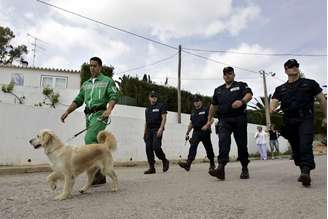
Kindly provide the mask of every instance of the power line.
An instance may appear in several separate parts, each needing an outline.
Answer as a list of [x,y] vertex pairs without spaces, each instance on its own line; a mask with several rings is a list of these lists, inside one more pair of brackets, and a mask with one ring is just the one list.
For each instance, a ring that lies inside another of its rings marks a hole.
[[124,29],[120,28],[114,26],[94,19],[78,13],[65,9],[60,7],[41,0],[35,0],[37,1],[48,6],[52,7],[65,12],[82,18],[88,20],[105,26],[116,30],[122,32],[132,35],[136,37],[141,38],[145,40],[150,41],[157,44],[176,50],[178,50],[178,48],[161,42],[138,34],[132,32]]
[[199,58],[210,61],[216,63],[223,65],[225,65],[233,67],[237,69],[238,69],[249,72],[259,74],[259,73],[253,70],[250,70],[245,68],[232,65],[231,65],[227,63],[223,62],[210,58],[203,56],[193,53],[183,50],[181,50],[185,53]]
[[178,53],[174,53],[174,54],[162,59],[161,59],[149,64],[137,67],[129,69],[126,70],[121,72],[115,74],[122,74],[133,71],[149,67],[150,66],[152,66],[166,61],[171,59],[175,57]]
[[326,54],[304,54],[286,53],[261,53],[243,52],[234,51],[224,50],[212,50],[200,49],[188,48],[184,48],[185,50],[192,51],[204,52],[217,53],[228,53],[244,55],[248,55],[263,56],[291,56],[308,57],[325,57],[328,55]]
[[[238,69],[252,73],[254,73],[258,74],[260,73],[253,70],[250,70],[245,68],[231,65],[227,63],[223,62],[213,59],[203,56],[193,53],[183,50],[182,50],[183,52],[200,58],[203,59],[214,62],[219,64],[226,65],[233,67],[237,69]],[[274,77],[273,78],[282,82],[286,82],[280,79],[275,77]],[[181,79],[184,80],[199,80],[197,79]],[[201,80],[209,80],[211,79],[207,79],[203,78],[204,79],[198,79]]]
[[[253,73],[259,74],[258,72],[244,68],[236,66],[210,58],[193,53],[186,51],[187,50],[193,51],[210,52],[218,52],[231,53],[247,55],[256,55],[279,56],[326,56],[328,55],[312,54],[294,54],[284,53],[280,54],[268,53],[255,53],[239,52],[220,50],[207,50],[201,49],[183,48],[183,52],[190,55],[203,59],[220,64],[225,65],[229,65],[237,69]],[[71,11],[49,3],[41,0],[35,0],[50,7],[52,7],[65,12],[79,17],[96,23],[113,29],[118,31],[123,32],[148,41],[167,47],[178,51],[178,48],[168,44],[140,35],[124,29],[120,28],[114,26],[94,19],[78,13]],[[136,70],[142,69],[165,61],[174,57],[178,54],[176,53],[171,56],[157,61],[150,64],[134,68],[118,73],[116,74],[121,74]],[[211,79],[207,79],[181,79],[184,80],[213,80]],[[283,80],[277,79],[281,81]]]

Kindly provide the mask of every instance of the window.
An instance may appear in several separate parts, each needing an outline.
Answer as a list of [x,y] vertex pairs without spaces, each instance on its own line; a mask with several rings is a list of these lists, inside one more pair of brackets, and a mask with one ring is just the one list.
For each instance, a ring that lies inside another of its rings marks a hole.
[[11,82],[12,82],[17,86],[24,86],[24,75],[19,73],[12,73],[11,76]]
[[67,88],[67,82],[68,78],[67,77],[59,76],[54,76],[42,75],[41,78],[41,87],[58,88]]

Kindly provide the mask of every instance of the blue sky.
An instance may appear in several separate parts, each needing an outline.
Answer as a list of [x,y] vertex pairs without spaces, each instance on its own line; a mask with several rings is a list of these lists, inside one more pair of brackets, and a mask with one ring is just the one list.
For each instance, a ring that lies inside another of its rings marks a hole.
[[[85,0],[44,0],[61,7],[77,12],[112,25],[126,29],[156,40],[175,46],[180,44],[185,48],[197,48],[213,50],[227,50],[262,53],[285,53],[326,54],[327,44],[327,6],[325,0],[277,0],[273,1],[255,0],[242,1],[220,0],[196,1],[198,0],[164,1],[142,0],[137,1],[129,0],[122,1],[108,0],[89,1]],[[148,64],[171,55],[176,51],[108,28],[65,13],[49,7],[34,0],[23,1],[19,0],[0,0],[0,25],[10,27],[15,33],[17,37],[13,43],[24,43],[32,50],[31,39],[25,34],[29,33],[41,39],[47,43],[39,43],[46,51],[38,51],[35,62],[37,66],[73,69],[79,69],[80,65],[91,57],[96,55],[102,58],[105,64],[114,66],[117,73],[136,67]],[[295,58],[300,61],[302,71],[306,77],[315,79],[322,85],[327,83],[327,57],[286,57],[252,56],[223,53],[209,53],[199,52],[198,54],[223,62],[249,69],[256,72],[262,69],[278,73],[274,78],[268,78],[268,85],[269,93],[273,92],[274,88],[286,80],[282,65],[288,58]],[[222,68],[226,65],[221,65],[194,57],[184,53],[182,57],[182,88],[193,93],[212,95],[214,89],[223,83],[222,76]],[[145,73],[150,74],[154,81],[162,85],[168,76],[170,85],[176,86],[177,68],[177,57],[160,64],[130,73],[141,77]],[[258,74],[236,69],[236,80],[241,80],[247,82],[257,97],[263,94],[262,80]],[[32,64],[32,51],[25,58]]]

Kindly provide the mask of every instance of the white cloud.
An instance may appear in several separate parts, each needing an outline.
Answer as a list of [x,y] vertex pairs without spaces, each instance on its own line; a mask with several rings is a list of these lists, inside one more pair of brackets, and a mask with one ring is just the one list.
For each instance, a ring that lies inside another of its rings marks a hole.
[[236,14],[233,15],[228,23],[228,28],[230,33],[234,35],[236,35],[243,29],[247,26],[249,22],[259,16],[260,12],[260,8],[259,7],[254,5],[251,5],[245,8],[241,8],[236,10]]
[[10,17],[10,15],[13,10],[13,8],[11,7],[6,7],[3,2],[0,1],[0,9],[2,8],[6,8],[6,10],[1,10],[0,17],[0,25],[3,26],[11,26]]
[[[38,42],[40,47],[41,46],[46,49],[45,54],[50,58],[41,63],[44,67],[50,65],[54,67],[78,68],[83,61],[87,61],[90,55],[93,54],[102,57],[110,62],[111,60],[130,51],[130,47],[121,41],[112,39],[107,36],[100,33],[96,29],[65,25],[54,20],[47,19],[39,22],[33,27],[26,31],[46,42]],[[70,62],[56,61],[57,60],[63,60],[62,57],[65,57],[66,60],[70,60]],[[80,60],[81,58],[81,53],[87,55],[82,55],[87,60]],[[23,35],[16,40],[21,40],[27,36]],[[37,57],[39,61],[41,59]]]
[[[178,1],[172,0],[162,1],[138,0],[140,1],[128,0],[122,2],[111,0],[101,0],[94,2],[83,0],[52,0],[51,3],[113,25],[124,28],[151,38],[157,37],[162,40],[175,40],[188,43],[188,47],[196,48],[212,46],[218,39],[217,35],[224,32],[231,33],[223,42],[232,47],[231,51],[239,51],[265,53],[276,52],[268,46],[279,49],[278,42],[263,46],[259,44],[239,43],[243,38],[239,33],[254,23],[262,25],[261,8],[253,4],[248,4],[242,7],[240,3],[232,4],[231,0],[214,1],[182,0]],[[9,17],[6,11],[0,9],[0,22],[11,26],[17,36],[13,43],[26,44],[31,48],[30,40],[25,33],[30,33],[47,42],[46,44],[39,43],[47,50],[42,53],[37,53],[36,65],[59,68],[78,69],[82,62],[87,61],[91,56],[96,55],[102,58],[105,64],[114,64],[116,72],[148,64],[173,54],[174,50],[167,49],[144,41],[139,41],[132,37],[63,12],[48,7],[35,2],[36,11],[27,10],[23,7],[17,7],[8,11],[13,10],[17,13]],[[222,69],[225,65],[210,62],[182,53],[182,88],[191,92],[212,95],[214,88],[223,83],[222,74]],[[268,78],[268,84],[269,92],[272,93],[274,88],[281,83],[277,78],[286,80],[282,65],[289,57],[252,56],[232,54],[201,54],[234,66],[238,66],[256,71],[263,69],[277,73],[276,78]],[[177,57],[166,62],[133,72],[130,75],[149,73],[152,79],[158,83],[163,83],[166,76],[169,77],[169,84],[173,86],[177,85]],[[310,58],[298,59],[306,76],[317,80],[326,82],[324,75],[327,69],[327,63],[322,59]],[[262,95],[262,82],[259,75],[243,71],[236,68],[236,80],[247,81],[256,95]],[[28,56],[31,64],[32,51]],[[259,33],[254,33],[255,40]],[[230,45],[237,42],[239,46]],[[269,17],[272,22],[274,17]]]
[[[85,0],[73,0],[69,1],[59,0],[54,0],[52,3],[66,9],[74,11],[89,17],[103,21],[115,26],[143,32],[149,32],[145,35],[153,35],[158,37],[163,41],[173,38],[180,38],[194,35],[205,36],[213,36],[225,30],[229,31],[234,34],[238,34],[253,19],[259,15],[260,9],[254,5],[250,5],[243,8],[234,8],[232,5],[232,0],[209,1],[205,2],[196,0],[182,0],[178,1],[174,0],[161,1],[143,0],[136,1],[132,0],[121,2],[113,0],[100,0],[96,3]],[[82,22],[68,14],[55,10],[53,14],[59,13],[71,21]]]
[[223,21],[218,20],[216,21],[215,21],[208,25],[205,31],[206,36],[210,36],[217,35],[215,34],[222,32],[225,28],[226,30],[226,26]]

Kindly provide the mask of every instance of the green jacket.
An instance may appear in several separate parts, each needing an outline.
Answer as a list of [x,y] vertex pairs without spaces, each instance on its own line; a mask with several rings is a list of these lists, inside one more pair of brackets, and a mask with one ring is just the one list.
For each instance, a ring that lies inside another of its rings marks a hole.
[[116,87],[115,83],[112,78],[106,76],[101,73],[96,77],[95,82],[95,83],[92,82],[92,78],[91,78],[83,83],[80,89],[80,91],[78,95],[74,100],[74,101],[77,105],[79,108],[84,102],[89,109],[90,109],[94,107],[102,106],[106,106],[109,101],[113,100],[117,102],[119,97],[118,90]]

